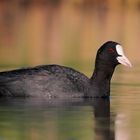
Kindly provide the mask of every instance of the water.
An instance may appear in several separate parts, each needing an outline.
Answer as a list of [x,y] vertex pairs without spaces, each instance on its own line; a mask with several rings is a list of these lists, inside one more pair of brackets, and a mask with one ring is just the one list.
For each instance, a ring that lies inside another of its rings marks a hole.
[[84,101],[80,99],[70,100],[53,100],[55,101],[50,100],[24,99],[12,99],[6,100],[1,100],[0,114],[1,112],[0,121],[0,133],[1,139],[12,140],[24,139],[33,140],[31,139],[38,140],[44,139],[61,140],[86,140],[84,139],[90,140],[94,138],[98,139],[98,137],[103,137],[103,139],[108,139],[110,136],[114,137],[114,128],[110,129],[113,125],[110,119],[110,112],[109,101],[104,99],[100,99],[87,101]]

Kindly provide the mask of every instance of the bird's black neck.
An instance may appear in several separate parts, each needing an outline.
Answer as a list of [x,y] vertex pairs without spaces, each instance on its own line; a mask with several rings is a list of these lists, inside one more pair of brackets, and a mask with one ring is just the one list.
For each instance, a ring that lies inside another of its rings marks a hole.
[[[91,88],[93,90],[95,90],[97,91],[97,96],[109,96],[110,94],[110,83],[113,73],[115,69],[115,66],[113,66],[109,64],[108,65],[106,64],[96,63],[95,65],[95,69],[92,76],[90,80],[91,86],[92,88],[93,86],[93,89]],[[95,87],[97,88],[95,89],[94,87]]]

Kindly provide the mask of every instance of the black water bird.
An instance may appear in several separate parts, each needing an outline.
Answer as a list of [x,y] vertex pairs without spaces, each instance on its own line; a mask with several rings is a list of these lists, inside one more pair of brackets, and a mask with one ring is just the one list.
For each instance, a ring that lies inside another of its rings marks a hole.
[[127,57],[124,55],[122,47],[119,43],[111,41],[109,41],[105,43],[98,49],[95,62],[95,66],[94,71],[91,77],[92,78],[89,78],[80,72],[68,67],[57,65],[46,65],[38,66],[31,68],[20,69],[9,71],[4,72],[0,72],[0,96],[9,97],[32,97],[55,98],[66,98],[89,97],[105,97],[110,95],[110,84],[111,78],[115,68],[118,64],[123,64],[123,65],[131,67],[131,64]]

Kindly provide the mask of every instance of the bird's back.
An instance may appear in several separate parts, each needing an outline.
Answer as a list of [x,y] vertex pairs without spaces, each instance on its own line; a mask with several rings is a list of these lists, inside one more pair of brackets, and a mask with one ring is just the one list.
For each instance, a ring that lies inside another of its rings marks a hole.
[[88,89],[89,85],[89,79],[83,74],[71,68],[66,67],[57,65],[45,65],[43,66],[39,66],[32,68],[20,69],[11,71],[3,72],[0,73],[0,96],[9,96],[24,97],[28,96],[35,97],[50,97],[48,98],[55,97],[59,97],[63,98],[70,97],[79,97],[84,96]]

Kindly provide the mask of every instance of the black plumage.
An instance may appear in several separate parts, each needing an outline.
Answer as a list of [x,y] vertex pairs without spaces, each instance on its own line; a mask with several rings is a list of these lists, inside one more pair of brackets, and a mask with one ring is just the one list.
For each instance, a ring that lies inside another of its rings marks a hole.
[[39,66],[32,68],[19,69],[5,72],[0,72],[0,96],[9,97],[31,97],[60,98],[66,98],[87,97],[105,97],[110,95],[110,81],[115,68],[119,63],[116,58],[116,57],[121,56],[117,53],[116,48],[117,43],[112,41],[108,41],[100,47],[97,53],[95,64],[95,68],[92,76],[89,78],[82,73],[68,67],[56,65],[45,65]]

